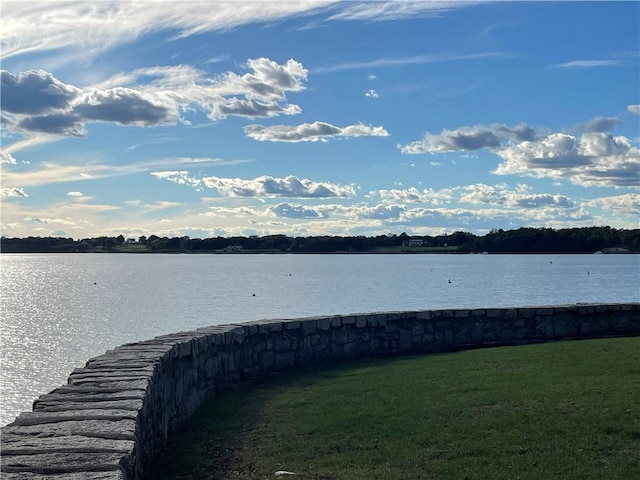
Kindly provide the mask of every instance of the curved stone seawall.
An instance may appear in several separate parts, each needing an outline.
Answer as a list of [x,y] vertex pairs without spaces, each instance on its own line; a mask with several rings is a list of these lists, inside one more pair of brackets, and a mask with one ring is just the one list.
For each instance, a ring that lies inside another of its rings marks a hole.
[[448,351],[458,349],[576,339],[640,335],[640,303],[484,309],[439,310],[359,314],[286,320],[271,320],[213,326],[120,346],[88,361],[85,367],[73,371],[66,384],[35,400],[32,412],[23,413],[12,423],[2,429],[1,471],[3,479],[92,480],[146,480],[145,469],[166,444],[169,435],[182,426],[207,397],[245,379],[254,378],[290,367],[307,365],[359,356]]

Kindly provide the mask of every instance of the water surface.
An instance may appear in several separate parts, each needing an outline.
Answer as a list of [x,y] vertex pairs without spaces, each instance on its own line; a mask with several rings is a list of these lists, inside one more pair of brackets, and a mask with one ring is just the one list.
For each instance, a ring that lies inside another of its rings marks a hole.
[[10,423],[20,411],[30,410],[33,399],[64,383],[73,369],[84,365],[87,360],[121,344],[151,338],[158,335],[216,324],[265,319],[380,311],[446,308],[523,306],[593,302],[640,302],[640,255],[248,255],[18,254],[4,254],[0,257],[2,281],[2,313],[0,354],[1,424]]

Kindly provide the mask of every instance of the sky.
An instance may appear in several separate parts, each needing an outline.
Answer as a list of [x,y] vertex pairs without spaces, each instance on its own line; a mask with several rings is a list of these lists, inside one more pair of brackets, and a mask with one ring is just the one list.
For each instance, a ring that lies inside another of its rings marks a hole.
[[340,235],[437,235],[462,231],[483,235],[494,229],[587,227],[640,228],[640,2],[412,1],[89,1],[0,1],[1,117],[1,234],[6,237],[61,236],[75,239],[122,235],[129,239],[152,235],[197,238],[283,234],[290,236]]

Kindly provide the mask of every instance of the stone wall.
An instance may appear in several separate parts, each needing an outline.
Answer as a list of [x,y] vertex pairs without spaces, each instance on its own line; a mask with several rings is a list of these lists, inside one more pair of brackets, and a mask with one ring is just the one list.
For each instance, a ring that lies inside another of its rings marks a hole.
[[32,412],[23,413],[12,423],[2,429],[1,448],[2,478],[7,480],[44,478],[50,480],[129,480],[145,478],[145,468],[166,444],[168,436],[184,424],[206,398],[239,382],[291,367],[308,365],[358,356],[450,351],[458,349],[575,339],[640,335],[640,303],[483,309],[439,310],[377,313],[284,320],[268,320],[208,327],[121,346],[87,362],[84,368],[73,370],[66,384],[35,400]]

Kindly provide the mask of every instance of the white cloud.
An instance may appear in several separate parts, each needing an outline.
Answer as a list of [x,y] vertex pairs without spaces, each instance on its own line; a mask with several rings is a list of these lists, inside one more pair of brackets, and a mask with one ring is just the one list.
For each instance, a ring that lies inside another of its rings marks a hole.
[[355,190],[353,186],[343,186],[326,182],[316,182],[306,179],[300,179],[291,175],[284,178],[277,178],[269,176],[263,176],[250,180],[235,178],[205,177],[201,180],[206,187],[218,190],[220,194],[231,197],[294,197],[309,198],[314,197],[318,198],[329,197],[350,197],[355,195]]
[[72,103],[81,93],[81,89],[63,83],[58,80],[50,73],[41,70],[25,72],[15,75],[7,71],[0,71],[1,86],[0,93],[2,110],[10,113],[34,115],[69,109]]
[[213,207],[208,207],[207,211],[201,215],[205,216],[221,218],[238,217],[250,217],[263,215],[266,213],[262,210],[261,210],[244,206],[238,207],[225,207],[215,206]]
[[182,117],[184,113],[196,109],[206,112],[210,119],[219,120],[233,115],[253,118],[300,114],[300,106],[287,103],[286,93],[304,91],[308,71],[298,62],[292,59],[281,65],[267,58],[248,59],[244,66],[250,72],[240,75],[230,71],[210,79],[202,72],[192,67],[179,66],[169,67],[151,67],[118,74],[95,86],[84,89],[65,84],[46,71],[32,71],[15,75],[2,70],[1,106],[6,117],[10,120],[8,128],[13,131],[36,132],[60,136],[86,136],[85,123],[90,122],[113,122],[123,125],[152,126],[191,122]]
[[379,98],[379,95],[375,89],[370,89],[365,91],[365,97],[370,98]]
[[505,160],[492,173],[499,175],[517,174],[540,178],[547,177],[556,179],[564,178],[575,184],[583,186],[593,186],[636,187],[640,184],[640,150],[625,137],[601,133],[585,133],[579,138],[568,134],[556,133],[535,141],[527,141],[495,152]]
[[258,141],[287,142],[326,141],[331,138],[340,138],[366,136],[389,136],[388,132],[381,126],[377,127],[361,124],[352,125],[345,127],[339,127],[323,122],[313,122],[294,126],[278,125],[266,127],[259,125],[249,125],[244,127],[245,134],[249,137]]
[[519,185],[514,189],[507,184],[489,185],[479,183],[470,185],[439,190],[429,189],[418,190],[414,187],[398,189],[373,191],[369,193],[369,197],[378,198],[386,204],[425,204],[438,207],[459,203],[465,203],[473,205],[498,205],[512,209],[552,208],[571,208],[575,206],[574,202],[569,198],[559,194],[533,193],[531,187],[526,185]]
[[68,196],[75,197],[82,197],[86,196],[81,192],[77,191],[71,191],[67,193]]
[[436,190],[429,188],[419,190],[413,186],[406,189],[396,189],[372,191],[368,193],[370,197],[377,198],[386,203],[395,203],[399,202],[406,203],[422,203],[436,206],[450,203],[454,197],[452,189],[446,189]]
[[376,79],[377,79],[377,75],[373,74],[368,74],[367,77],[368,80],[372,81]]
[[170,102],[164,101],[157,96],[153,97],[129,88],[116,87],[105,91],[92,90],[83,94],[81,99],[73,109],[73,113],[78,116],[84,121],[92,121],[113,122],[125,125],[153,126],[175,122],[179,117],[177,110]]
[[391,58],[389,57],[366,61],[355,61],[317,68],[313,70],[313,73],[331,73],[361,69],[368,69],[392,67],[407,65],[416,65],[457,61],[465,61],[490,58],[505,58],[511,55],[505,52],[483,52],[485,53],[465,54],[447,53],[439,54],[419,55],[408,57]]
[[199,190],[201,189],[202,181],[201,180],[190,175],[188,171],[163,171],[161,172],[151,172],[151,175],[159,179],[167,180],[180,185],[187,185]]
[[296,115],[301,113],[301,109],[298,105],[289,104],[283,106],[275,102],[270,102],[266,103],[255,99],[241,99],[235,98],[227,99],[221,98],[212,105],[212,109],[208,116],[211,120],[219,120],[227,118],[229,116],[239,116],[251,118],[259,118],[257,117],[267,118],[282,115]]
[[588,133],[607,132],[613,129],[622,125],[622,121],[617,118],[613,117],[597,117],[587,122],[579,123],[575,128],[577,132],[584,133]]
[[5,198],[8,197],[26,197],[28,196],[25,191],[21,188],[13,187],[3,187],[1,190],[1,197]]
[[508,185],[502,184],[492,186],[484,184],[476,184],[466,186],[462,188],[463,192],[459,199],[460,202],[472,204],[480,204],[499,205],[511,208],[523,208],[527,209],[536,208],[546,208],[550,207],[561,208],[571,208],[575,206],[573,201],[564,195],[556,194],[538,194],[530,193],[528,189],[522,187],[515,191],[510,189]]
[[386,204],[379,204],[374,206],[355,206],[351,208],[352,215],[358,218],[388,220],[399,220],[406,209],[406,206],[402,205]]
[[3,164],[15,164],[17,163],[15,158],[9,153],[8,152],[0,151],[0,163]]
[[554,65],[555,67],[560,68],[593,68],[604,67],[617,66],[621,65],[621,60],[576,60]]
[[154,169],[178,165],[226,165],[236,163],[236,161],[226,161],[214,158],[169,157],[160,159],[115,166],[96,163],[77,165],[70,164],[62,165],[51,162],[40,162],[38,168],[22,172],[3,172],[2,181],[4,185],[15,187],[29,187],[60,183],[92,180],[147,172]]
[[554,133],[538,138],[533,128],[525,124],[509,127],[502,125],[463,127],[451,131],[445,129],[439,136],[427,133],[422,140],[405,145],[399,145],[402,153],[415,154],[456,152],[487,149],[492,151],[504,160],[492,173],[499,175],[516,174],[541,178],[566,179],[577,185],[593,186],[631,187],[640,185],[640,150],[625,136],[613,136],[605,132],[621,124],[617,118],[598,117],[590,121],[577,125],[576,130],[583,132],[579,137],[564,133]]
[[634,104],[636,105],[631,105],[627,106],[627,110],[632,113],[638,115],[640,115],[640,104]]
[[285,92],[290,91],[297,92],[305,89],[304,83],[307,79],[309,73],[300,62],[290,59],[283,65],[264,57],[255,59],[249,59],[245,66],[252,71],[241,76],[232,72],[228,72],[215,81],[211,89],[212,93],[225,96],[241,94],[251,98],[257,98],[267,101],[282,101],[285,97]]
[[352,20],[385,21],[396,20],[406,18],[415,18],[436,17],[450,10],[475,5],[481,3],[480,1],[473,1],[457,0],[454,2],[450,1],[434,0],[427,1],[421,0],[405,0],[401,1],[350,2],[345,3],[342,11],[333,15],[330,19],[341,20]]
[[55,218],[33,217],[25,217],[24,220],[28,222],[44,224],[54,224],[74,226],[76,225],[76,222],[67,218]]
[[332,4],[333,0],[270,2],[255,1],[234,3],[233,9],[223,2],[161,2],[161,8],[149,6],[149,2],[133,2],[121,0],[106,0],[92,3],[60,1],[34,2],[2,2],[2,41],[0,50],[4,58],[35,51],[54,50],[70,47],[78,53],[90,58],[117,45],[130,42],[143,35],[164,30],[176,32],[175,38],[185,37],[211,31],[229,30],[248,23],[269,22],[296,15],[310,13],[319,8]]
[[627,194],[623,195],[596,198],[588,202],[589,205],[596,205],[606,210],[636,216],[636,222],[640,216],[640,194]]
[[274,206],[268,207],[268,211],[272,212],[275,216],[279,217],[301,219],[308,219],[321,218],[325,216],[324,213],[313,207],[306,207],[301,205],[288,203],[281,203]]
[[469,127],[461,127],[455,130],[444,130],[438,135],[426,133],[422,140],[399,146],[402,153],[409,154],[442,153],[448,152],[469,151],[484,149],[499,149],[509,142],[518,142],[535,139],[535,130],[527,124],[520,124],[514,127],[498,124],[487,126],[478,125]]

